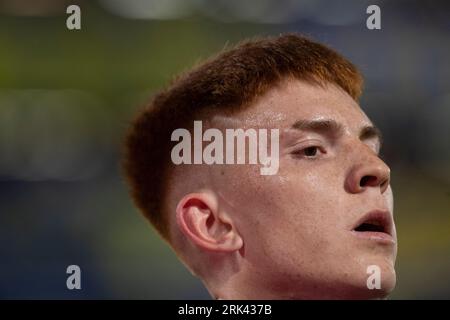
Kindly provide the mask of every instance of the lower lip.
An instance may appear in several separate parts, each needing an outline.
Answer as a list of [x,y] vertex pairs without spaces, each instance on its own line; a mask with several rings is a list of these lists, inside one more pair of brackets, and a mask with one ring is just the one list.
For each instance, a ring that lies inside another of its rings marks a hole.
[[393,237],[387,233],[381,232],[370,231],[364,232],[354,231],[353,229],[352,234],[359,238],[378,242],[388,244],[394,244],[396,243]]

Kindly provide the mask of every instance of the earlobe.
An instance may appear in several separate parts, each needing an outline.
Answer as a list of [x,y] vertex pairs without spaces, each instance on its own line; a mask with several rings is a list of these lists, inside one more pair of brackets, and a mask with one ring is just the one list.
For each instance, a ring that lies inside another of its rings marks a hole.
[[176,209],[176,216],[177,224],[181,232],[193,243],[197,246],[205,250],[219,252],[231,252],[239,250],[243,244],[242,239],[229,216],[224,212],[220,212],[217,199],[214,194],[206,193],[192,193],[187,195],[180,200]]

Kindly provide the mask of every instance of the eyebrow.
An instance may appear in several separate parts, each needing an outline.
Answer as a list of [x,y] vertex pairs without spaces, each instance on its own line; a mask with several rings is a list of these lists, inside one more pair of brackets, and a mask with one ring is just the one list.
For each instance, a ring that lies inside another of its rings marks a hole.
[[366,126],[362,128],[359,135],[359,139],[362,140],[377,139],[380,147],[381,148],[383,141],[383,137],[381,132],[380,129],[375,126],[371,125],[373,126]]
[[338,136],[343,133],[343,126],[335,121],[333,120],[297,120],[292,126],[293,129],[316,132],[331,135]]
[[[320,133],[335,137],[338,137],[343,134],[344,130],[343,125],[335,121],[336,120],[327,119],[325,120],[299,120],[294,123],[291,128],[304,131],[308,131]],[[381,131],[376,127],[372,125],[368,125],[360,129],[359,135],[359,139],[362,141],[372,139],[377,139],[381,149],[382,141],[383,141]]]

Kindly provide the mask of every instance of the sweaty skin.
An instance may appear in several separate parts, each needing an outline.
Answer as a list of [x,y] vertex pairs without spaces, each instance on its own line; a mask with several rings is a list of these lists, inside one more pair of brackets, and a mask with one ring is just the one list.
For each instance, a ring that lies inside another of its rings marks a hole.
[[[361,137],[361,129],[374,126],[356,102],[345,92],[335,85],[319,86],[293,79],[285,81],[259,98],[248,108],[229,118],[218,116],[212,118],[210,125],[217,128],[278,128],[280,132],[280,156],[278,174],[271,176],[261,176],[259,165],[220,165],[204,166],[194,176],[202,176],[202,185],[219,198],[219,209],[229,213],[243,242],[242,248],[234,254],[230,264],[208,265],[208,252],[199,254],[192,259],[203,259],[199,272],[203,273],[205,284],[214,297],[228,299],[308,299],[383,298],[394,288],[396,279],[394,268],[397,250],[395,227],[392,220],[392,241],[382,241],[355,236],[352,230],[357,222],[368,212],[376,210],[387,212],[390,221],[393,213],[393,197],[389,181],[390,169],[378,156],[380,142],[376,136]],[[378,265],[381,271],[381,289],[368,290],[367,285],[367,268],[371,265]],[[312,121],[319,121],[336,124],[325,130],[303,130],[302,124]],[[173,202],[188,189],[190,183],[185,183],[173,197]]]

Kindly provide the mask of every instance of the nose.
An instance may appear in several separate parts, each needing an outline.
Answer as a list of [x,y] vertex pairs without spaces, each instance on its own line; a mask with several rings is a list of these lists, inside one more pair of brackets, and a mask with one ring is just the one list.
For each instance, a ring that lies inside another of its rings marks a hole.
[[379,157],[372,153],[372,154],[363,157],[353,165],[346,179],[346,188],[349,193],[358,193],[362,192],[368,188],[379,188],[382,195],[387,189],[390,182],[390,169]]

